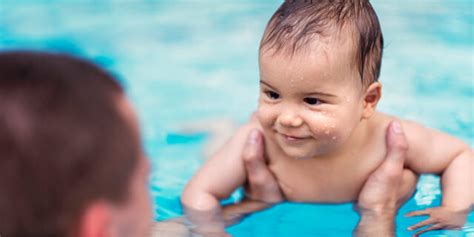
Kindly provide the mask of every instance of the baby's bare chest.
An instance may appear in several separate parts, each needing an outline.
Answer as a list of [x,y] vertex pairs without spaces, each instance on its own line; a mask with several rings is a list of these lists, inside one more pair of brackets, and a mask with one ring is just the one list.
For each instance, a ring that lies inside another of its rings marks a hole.
[[272,162],[269,167],[274,174],[287,200],[297,202],[311,202],[334,203],[348,202],[357,200],[358,195],[366,180],[379,164],[383,155],[379,154],[372,154],[380,156],[379,158],[365,155],[364,159],[360,157],[350,157],[358,160],[345,163],[341,162],[333,164],[326,162],[320,162],[313,160],[298,160],[292,161],[284,160]]
[[339,154],[343,154],[332,161],[321,159],[296,160],[291,158],[285,157],[269,142],[267,146],[267,152],[270,162],[269,167],[274,174],[280,186],[282,192],[289,201],[302,202],[312,202],[335,203],[348,202],[357,200],[360,191],[368,178],[382,162],[385,158],[386,153],[385,132],[389,119],[383,118],[373,122],[380,125],[372,126],[370,136],[359,146],[355,146],[351,149]]

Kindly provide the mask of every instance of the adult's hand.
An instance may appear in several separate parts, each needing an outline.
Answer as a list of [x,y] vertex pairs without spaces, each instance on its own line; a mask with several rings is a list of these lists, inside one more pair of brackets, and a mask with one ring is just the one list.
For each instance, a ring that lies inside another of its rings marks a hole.
[[[263,136],[258,129],[253,129],[249,134],[244,149],[242,153],[242,157],[247,174],[247,183],[245,186],[245,197],[241,202],[222,207],[222,212],[226,226],[234,224],[247,214],[265,209],[284,200],[278,184],[275,178],[269,169],[265,161]],[[185,227],[183,218],[177,218],[163,222],[155,223],[153,233],[157,236],[165,235],[184,237],[190,234],[189,230]],[[226,236],[226,233],[220,232],[215,236]],[[220,216],[219,212],[212,215],[205,214],[212,217]],[[208,232],[205,236],[211,236]]]
[[253,129],[250,134],[246,145],[243,152],[243,160],[247,173],[246,198],[256,201],[260,201],[269,204],[279,203],[284,200],[278,184],[274,176],[269,169],[265,161],[263,137],[261,133],[257,129]]
[[414,189],[417,179],[416,175],[412,171],[404,169],[404,165],[406,153],[408,147],[404,133],[400,123],[396,121],[391,121],[387,129],[386,136],[387,153],[385,159],[382,163],[369,177],[362,189],[359,195],[356,210],[360,213],[361,218],[355,231],[354,232],[356,236],[395,236],[395,217],[399,206],[409,198]]
[[284,200],[284,199],[278,184],[274,176],[269,169],[265,161],[263,136],[258,129],[253,129],[250,133],[243,151],[242,156],[247,173],[247,183],[245,186],[245,198],[239,203],[227,206],[223,208],[224,218],[229,225],[239,221],[244,215],[271,207],[271,206]]

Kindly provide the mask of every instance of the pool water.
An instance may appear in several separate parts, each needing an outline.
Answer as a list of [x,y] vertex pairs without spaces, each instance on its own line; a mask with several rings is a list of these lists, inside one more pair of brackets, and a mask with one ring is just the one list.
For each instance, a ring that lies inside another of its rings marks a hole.
[[[218,117],[229,118],[243,123],[256,107],[258,83],[257,49],[265,24],[281,1],[229,1],[205,0],[201,1],[99,0],[0,0],[0,50],[27,48],[67,52],[93,60],[118,76],[125,87],[140,117],[145,147],[153,164],[150,189],[156,205],[156,220],[163,220],[183,214],[178,199],[186,183],[203,162],[202,147],[209,137],[203,133],[183,135],[178,132],[181,125]],[[474,29],[473,2],[469,0],[432,0],[412,1],[385,0],[372,1],[380,19],[386,43],[380,80],[384,86],[380,110],[403,118],[412,119],[460,138],[472,146],[474,145],[474,84],[473,33]],[[349,236],[359,219],[351,204],[327,205],[285,203],[252,215],[239,224],[227,229],[233,236]],[[438,176],[426,175],[420,179],[416,194],[401,210],[397,222],[397,236],[411,236],[406,228],[424,218],[405,218],[400,215],[412,210],[439,205],[441,194]],[[437,231],[428,233],[423,236],[474,236],[474,214],[471,214],[463,231]],[[229,201],[239,199],[237,192]]]

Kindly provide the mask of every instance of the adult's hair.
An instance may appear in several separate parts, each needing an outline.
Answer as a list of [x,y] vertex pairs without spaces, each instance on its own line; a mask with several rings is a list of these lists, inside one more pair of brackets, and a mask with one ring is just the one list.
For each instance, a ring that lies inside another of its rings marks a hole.
[[355,50],[354,61],[359,73],[363,85],[368,85],[373,82],[378,81],[380,71],[383,46],[383,38],[379,22],[376,13],[368,0],[286,0],[273,15],[268,24],[261,42],[260,50],[271,50],[276,53],[282,50],[291,55],[301,50],[307,50],[312,42],[319,37],[325,37],[330,36],[334,29],[341,30],[345,25],[349,25],[355,44]]
[[132,127],[119,111],[118,102],[124,93],[119,84],[107,73],[90,63],[67,55],[23,51],[0,53],[0,236],[5,237],[40,237],[71,236],[76,230],[79,219],[85,208],[95,200],[104,200],[118,205],[127,200],[130,180],[137,164],[140,146]]

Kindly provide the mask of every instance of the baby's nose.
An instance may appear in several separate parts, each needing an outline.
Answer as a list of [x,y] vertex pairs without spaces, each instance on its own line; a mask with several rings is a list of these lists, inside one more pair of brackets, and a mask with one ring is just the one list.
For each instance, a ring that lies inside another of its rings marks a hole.
[[283,111],[278,118],[278,122],[283,126],[288,127],[298,127],[302,125],[303,121],[302,119],[296,112],[292,111]]

